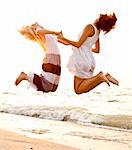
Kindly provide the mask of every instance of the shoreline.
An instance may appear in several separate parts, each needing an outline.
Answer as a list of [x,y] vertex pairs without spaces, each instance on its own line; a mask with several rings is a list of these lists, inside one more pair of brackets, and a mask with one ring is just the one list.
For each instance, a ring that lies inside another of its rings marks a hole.
[[[71,149],[88,150],[132,150],[132,130],[129,130],[114,128],[104,126],[96,125],[89,124],[88,126],[84,126],[76,124],[70,122],[66,122],[50,120],[36,118],[32,117],[17,115],[1,113],[0,114],[1,121],[0,126],[0,133],[1,135],[0,142],[3,147],[2,135],[4,137],[12,132],[14,138],[14,135],[16,139],[12,140],[15,142],[13,146],[16,144],[21,144],[25,142],[24,146],[28,145],[31,139],[32,143],[33,147],[35,143],[40,142],[39,146],[47,143],[49,147],[48,146],[48,150],[58,150],[60,146],[61,148],[60,150],[66,149],[71,150]],[[47,150],[47,149],[42,149],[40,146],[32,150]],[[10,140],[5,139],[6,145],[10,145]],[[30,150],[30,147],[26,147],[25,149],[18,149],[21,150]],[[0,150],[10,150],[8,149],[2,149],[0,146]],[[20,141],[16,141],[18,140],[17,136],[20,138]],[[9,137],[8,135],[7,139],[11,139]],[[23,135],[24,136],[24,140],[26,141],[23,141]],[[57,146],[57,149],[53,148]],[[12,149],[15,150],[17,149]]]

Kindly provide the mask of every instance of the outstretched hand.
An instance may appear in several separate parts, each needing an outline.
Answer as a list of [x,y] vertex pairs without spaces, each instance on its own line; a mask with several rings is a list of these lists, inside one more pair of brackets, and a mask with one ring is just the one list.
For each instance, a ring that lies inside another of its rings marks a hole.
[[64,37],[62,32],[62,30],[58,36],[57,35],[58,42],[59,42],[65,45],[70,45],[68,42],[64,41]]
[[64,37],[62,31],[60,31],[59,36],[58,34],[57,39],[62,40]]

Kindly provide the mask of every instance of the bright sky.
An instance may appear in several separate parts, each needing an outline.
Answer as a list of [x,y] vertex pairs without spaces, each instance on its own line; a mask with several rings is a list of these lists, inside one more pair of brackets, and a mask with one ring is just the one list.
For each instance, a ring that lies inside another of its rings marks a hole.
[[[33,71],[37,73],[41,73],[41,64],[43,57],[43,52],[40,47],[36,44],[25,39],[16,31],[24,25],[27,25],[35,22],[36,21],[48,29],[50,29],[58,31],[63,30],[64,35],[68,38],[72,40],[76,40],[79,32],[84,28],[86,24],[92,23],[100,13],[108,13],[115,12],[118,19],[116,28],[106,35],[101,35],[101,50],[100,54],[95,54],[96,63],[97,67],[95,73],[101,70],[105,72],[109,72],[120,80],[120,85],[126,87],[132,87],[132,44],[131,46],[132,39],[131,34],[132,36],[132,4],[131,0],[66,0],[10,0],[5,0],[0,3],[1,32],[0,57],[0,66],[1,70],[0,85],[5,86],[9,86],[13,83],[18,74],[22,71]],[[62,57],[63,71],[62,73],[61,86],[68,87],[73,87],[73,83],[72,74],[68,71],[66,67],[68,59],[72,52],[71,47],[66,47],[59,44],[60,50]]]

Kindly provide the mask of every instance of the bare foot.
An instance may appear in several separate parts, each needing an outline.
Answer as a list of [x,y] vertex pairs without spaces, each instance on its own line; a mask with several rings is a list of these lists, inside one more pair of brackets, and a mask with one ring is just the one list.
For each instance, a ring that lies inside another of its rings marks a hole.
[[100,72],[99,74],[103,82],[106,82],[108,86],[110,86],[109,81],[105,75],[104,76],[103,72]]
[[28,76],[23,72],[21,72],[19,76],[17,78],[15,82],[16,87],[18,84],[20,84],[21,81],[26,80],[26,76]]
[[117,80],[108,73],[105,75],[108,80],[112,83],[118,86],[119,86],[119,81]]

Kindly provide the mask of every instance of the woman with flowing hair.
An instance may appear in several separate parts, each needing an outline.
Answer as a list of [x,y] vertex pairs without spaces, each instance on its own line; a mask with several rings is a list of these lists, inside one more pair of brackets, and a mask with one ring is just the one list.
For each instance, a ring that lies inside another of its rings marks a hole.
[[[68,65],[69,70],[74,76],[74,90],[76,94],[80,94],[83,93],[88,92],[99,85],[100,84],[104,82],[107,83],[108,86],[110,86],[110,82],[116,85],[119,85],[119,82],[113,77],[108,73],[107,73],[104,75],[102,71],[97,74],[98,75],[93,76],[94,71],[95,67],[95,61],[93,55],[93,53],[99,53],[100,51],[100,39],[99,41],[100,32],[102,31],[106,34],[115,28],[115,24],[117,20],[116,15],[113,13],[112,15],[102,14],[91,24],[86,25],[82,32],[80,33],[77,41],[73,41],[66,38],[61,33],[58,37],[61,41],[65,42],[70,45],[72,45],[73,54],[71,56],[69,60]],[[95,48],[92,47],[95,46]]]
[[60,32],[58,32],[47,30],[43,27],[41,26],[37,23],[36,23],[29,26],[25,26],[19,31],[23,36],[32,41],[36,42],[41,46],[45,53],[42,65],[42,73],[39,75],[32,73],[26,74],[25,72],[21,72],[19,76],[16,79],[15,84],[16,86],[20,84],[22,82],[20,81],[26,80],[34,85],[38,91],[47,92],[52,92],[56,91],[59,83],[61,72],[61,59],[59,49],[57,43],[58,40],[56,36],[60,34]]

